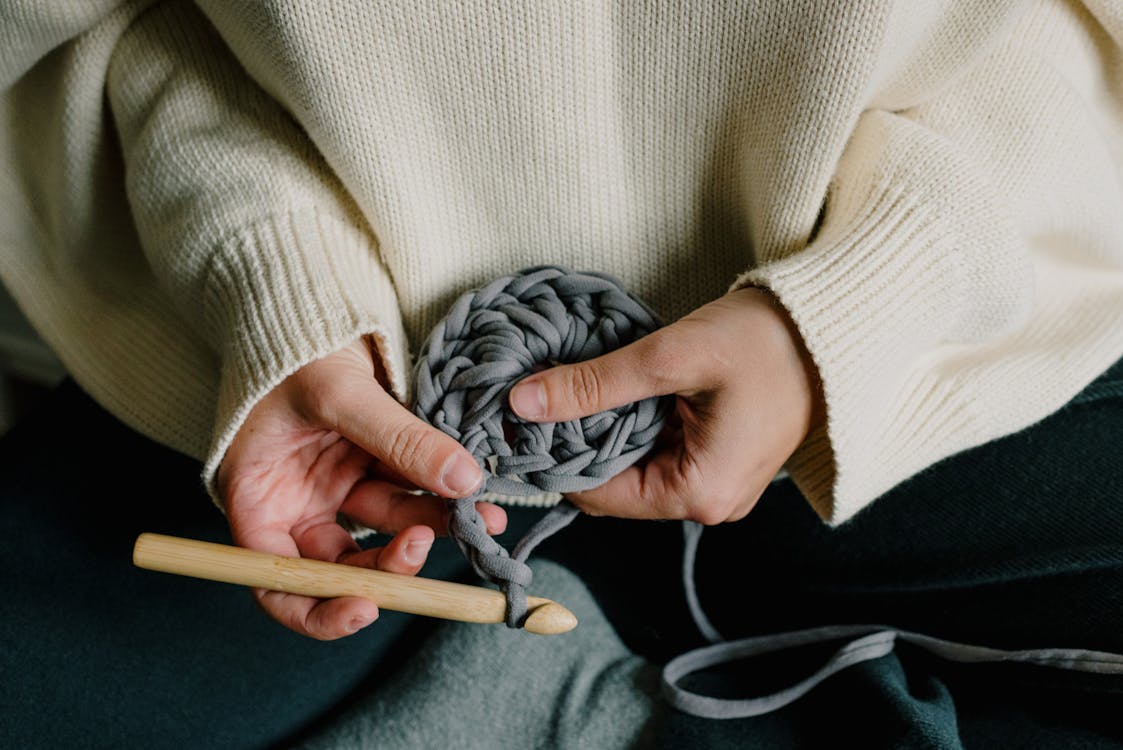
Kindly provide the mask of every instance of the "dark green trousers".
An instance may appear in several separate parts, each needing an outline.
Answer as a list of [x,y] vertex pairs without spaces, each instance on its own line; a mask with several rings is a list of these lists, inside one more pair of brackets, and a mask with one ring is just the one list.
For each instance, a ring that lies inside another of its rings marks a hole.
[[[0,550],[6,597],[0,624],[0,747],[275,747],[326,721],[353,698],[370,692],[432,628],[432,622],[389,612],[362,634],[330,644],[291,634],[256,611],[249,594],[235,587],[137,570],[130,563],[132,542],[141,530],[228,542],[225,524],[198,485],[198,465],[135,435],[67,383],[0,442],[0,507],[5,541]],[[789,482],[776,482],[747,520],[705,531],[696,572],[702,604],[728,638],[829,624],[876,623],[999,648],[1064,647],[1123,651],[1123,367],[1118,364],[1063,410],[1030,429],[952,458],[897,487],[848,524],[833,530],[820,523]],[[950,666],[902,645],[893,655],[846,670],[781,712],[755,719],[708,721],[669,711],[659,720],[658,739],[666,747],[1123,747],[1123,680],[1025,667]],[[581,518],[540,550],[580,573],[625,641],[637,652],[661,661],[702,642],[686,612],[680,579],[681,527],[678,523]],[[783,654],[700,677],[713,692],[740,697],[777,689],[817,667],[822,653]],[[463,579],[468,573],[453,544],[439,542],[423,575]],[[539,513],[514,509],[508,547]]]
[[[720,633],[731,638],[837,624],[877,624],[1000,649],[1075,648],[1123,652],[1123,365],[1119,362],[1062,410],[1031,428],[948,459],[893,489],[848,523],[833,529],[820,522],[789,481],[774,484],[746,520],[705,530],[698,553],[696,580],[701,603]],[[1090,675],[1028,666],[953,665],[901,643],[894,654],[838,674],[796,703],[774,714],[749,719],[714,721],[669,712],[659,734],[665,747],[1064,748],[1123,748],[1123,676]],[[679,578],[680,525],[654,522],[640,535],[633,521],[581,518],[571,537],[560,536],[544,550],[580,574],[633,649],[661,661],[703,642],[686,613]],[[762,696],[797,682],[824,664],[836,645],[736,663],[693,679],[698,690],[728,697]],[[594,553],[617,545],[631,539],[628,556],[604,558]]]
[[[225,520],[201,488],[198,463],[146,440],[116,421],[71,383],[66,383],[0,441],[0,570],[4,581],[0,644],[0,748],[258,748],[275,746],[307,725],[330,715],[337,703],[407,656],[413,639],[422,637],[432,622],[386,611],[375,626],[342,641],[322,643],[293,634],[259,612],[248,592],[238,587],[135,569],[131,563],[132,546],[138,533],[146,531],[231,543]],[[437,577],[465,576],[467,567],[452,543],[437,544],[425,574]]]

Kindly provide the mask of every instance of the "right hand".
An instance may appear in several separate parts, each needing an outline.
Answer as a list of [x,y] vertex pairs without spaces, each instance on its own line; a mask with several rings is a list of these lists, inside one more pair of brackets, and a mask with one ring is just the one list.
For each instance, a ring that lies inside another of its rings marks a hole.
[[[362,339],[324,358],[308,364],[282,382],[253,407],[225,455],[218,473],[218,487],[236,545],[287,556],[301,556],[411,575],[421,569],[434,538],[434,531],[448,528],[445,498],[471,495],[483,478],[473,457],[458,442],[414,416],[387,392],[379,360]],[[322,601],[306,596],[257,589],[254,594],[262,608],[278,622],[303,635],[327,641],[353,633],[378,618],[377,604],[361,597],[344,597]],[[387,546],[363,551],[336,519],[339,512],[379,532],[396,534]],[[491,503],[477,503],[490,533],[500,533],[506,526],[506,512]],[[413,494],[412,489],[427,490],[442,497]]]

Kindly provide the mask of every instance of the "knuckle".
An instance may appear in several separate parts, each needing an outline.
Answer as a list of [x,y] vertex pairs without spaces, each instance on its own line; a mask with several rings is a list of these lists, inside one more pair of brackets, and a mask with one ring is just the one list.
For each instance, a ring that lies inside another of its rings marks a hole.
[[706,526],[713,526],[727,522],[736,511],[737,505],[737,494],[733,488],[719,484],[697,495],[690,506],[689,519]]
[[726,511],[722,504],[712,502],[693,506],[692,507],[687,519],[706,526],[712,526],[722,524],[728,517]]
[[309,625],[304,614],[297,608],[286,606],[283,598],[278,602],[278,597],[269,595],[273,592],[259,590],[254,592],[259,607],[280,624],[290,630],[304,636],[318,638],[318,636]]
[[569,386],[572,397],[581,411],[598,410],[603,389],[602,377],[595,368],[581,363],[572,367],[569,376]]
[[330,631],[321,618],[317,617],[315,611],[305,613],[293,612],[291,616],[292,628],[298,632],[304,633],[313,638],[320,641],[328,641],[335,640],[338,636]]
[[698,507],[692,519],[704,525],[716,525],[739,521],[746,517],[753,509],[764,491],[765,486],[759,486],[755,483],[748,485],[726,483],[724,487],[714,488],[705,504]]
[[317,638],[317,633],[307,626],[304,618],[298,612],[283,612],[278,615],[278,619],[288,628],[293,631],[310,637]]
[[410,472],[425,472],[429,467],[432,453],[428,446],[428,436],[424,430],[407,427],[403,427],[392,432],[387,450],[387,460],[399,470]]
[[649,335],[641,340],[637,350],[637,370],[662,392],[672,392],[677,381],[676,375],[681,372],[686,359],[683,355],[682,348],[678,340],[666,328]]

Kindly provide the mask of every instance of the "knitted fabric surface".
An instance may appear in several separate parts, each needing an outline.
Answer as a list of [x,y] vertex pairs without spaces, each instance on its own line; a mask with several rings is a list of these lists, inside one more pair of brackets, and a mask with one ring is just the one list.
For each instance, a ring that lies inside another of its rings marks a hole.
[[524,561],[539,542],[571,521],[580,511],[564,500],[543,517],[509,553],[489,536],[474,503],[487,491],[512,496],[587,490],[600,485],[648,453],[664,423],[671,399],[652,398],[569,422],[533,423],[521,420],[508,409],[508,392],[521,378],[546,367],[589,359],[628,344],[661,326],[653,311],[610,276],[544,265],[506,276],[460,296],[426,341],[416,364],[416,414],[464,445],[482,468],[485,480],[472,496],[450,500],[450,531],[479,576],[498,585],[507,595],[507,625],[519,628],[526,616],[526,589],[533,575]]

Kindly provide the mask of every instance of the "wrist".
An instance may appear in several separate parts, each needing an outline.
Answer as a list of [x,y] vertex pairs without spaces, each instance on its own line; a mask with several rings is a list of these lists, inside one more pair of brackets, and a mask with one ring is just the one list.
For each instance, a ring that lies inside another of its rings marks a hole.
[[761,341],[775,362],[779,363],[781,371],[777,378],[779,387],[791,387],[798,396],[798,401],[805,406],[799,419],[800,442],[827,421],[827,409],[821,379],[816,365],[798,328],[787,309],[769,289],[761,287],[744,287],[730,293],[744,296],[758,313],[758,327],[754,334],[754,340]]

